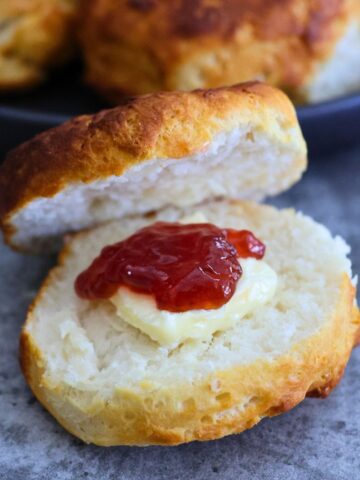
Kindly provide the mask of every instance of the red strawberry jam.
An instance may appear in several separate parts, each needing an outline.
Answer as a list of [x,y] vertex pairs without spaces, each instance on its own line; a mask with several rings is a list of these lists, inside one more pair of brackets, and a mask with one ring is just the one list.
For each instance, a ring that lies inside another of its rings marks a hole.
[[105,247],[88,268],[77,277],[74,288],[79,297],[90,300],[111,298],[120,286],[125,286],[136,292],[153,295],[159,309],[175,312],[181,312],[197,309],[217,309],[229,301],[233,295],[242,272],[238,257],[245,258],[252,257],[260,260],[265,255],[265,245],[261,242],[248,230],[221,229],[209,223],[197,224],[186,224],[158,222],[138,231],[128,238],[110,246]]

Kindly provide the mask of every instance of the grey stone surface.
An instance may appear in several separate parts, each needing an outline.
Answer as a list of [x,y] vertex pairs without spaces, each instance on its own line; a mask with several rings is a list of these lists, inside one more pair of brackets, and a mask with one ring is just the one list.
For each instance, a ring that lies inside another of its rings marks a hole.
[[[308,399],[292,411],[282,416],[263,422],[248,432],[209,443],[195,443],[173,448],[153,447],[144,449],[134,448],[101,448],[85,445],[65,432],[36,401],[25,384],[17,364],[18,335],[28,305],[54,259],[34,258],[22,256],[1,245],[0,250],[0,462],[0,479],[12,480],[119,479],[137,480],[144,479],[237,479],[286,480],[291,479],[341,480],[360,479],[360,376],[359,372],[360,350],[354,352],[342,383],[327,400]],[[352,256],[355,271],[360,272],[360,150],[313,163],[301,183],[274,201],[275,205],[294,206],[327,225],[335,233],[342,234],[353,247]]]

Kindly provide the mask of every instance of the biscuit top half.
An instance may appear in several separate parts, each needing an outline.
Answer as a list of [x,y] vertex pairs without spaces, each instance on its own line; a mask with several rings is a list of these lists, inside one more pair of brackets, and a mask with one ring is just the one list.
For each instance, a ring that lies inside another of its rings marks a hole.
[[130,99],[127,104],[92,115],[81,116],[39,135],[10,152],[0,168],[0,220],[7,242],[16,248],[41,251],[53,247],[64,233],[90,227],[109,220],[142,214],[168,207],[181,208],[218,198],[259,200],[284,190],[298,180],[306,167],[306,148],[293,107],[287,96],[278,90],[261,83],[248,83],[229,87],[189,92],[170,92],[151,94]]

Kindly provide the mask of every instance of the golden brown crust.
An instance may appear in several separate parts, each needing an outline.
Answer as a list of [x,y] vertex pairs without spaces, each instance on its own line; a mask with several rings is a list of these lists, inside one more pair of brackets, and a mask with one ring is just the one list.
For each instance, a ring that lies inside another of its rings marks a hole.
[[61,64],[71,56],[74,50],[74,41],[73,30],[75,18],[75,0],[13,0],[11,1],[2,1],[0,7],[0,19],[2,35],[0,41],[0,91],[7,91],[28,88],[40,82],[46,75],[48,69]]
[[[215,373],[199,383],[174,387],[155,388],[149,383],[143,384],[141,390],[118,389],[110,399],[96,395],[86,399],[66,386],[59,384],[55,386],[49,383],[45,375],[45,361],[29,331],[32,319],[31,310],[21,336],[20,349],[21,366],[26,379],[34,393],[41,402],[67,430],[87,442],[105,446],[122,444],[135,445],[157,444],[162,445],[174,445],[195,440],[211,440],[248,429],[265,417],[272,416],[288,411],[304,399],[306,395],[326,396],[336,386],[344,371],[359,331],[360,317],[358,309],[353,305],[355,290],[348,277],[344,275],[343,283],[335,311],[317,334],[300,342],[288,353],[271,362],[258,361],[249,365]],[[34,303],[33,309],[46,293],[46,288],[56,271],[52,271]],[[67,254],[65,250],[60,260],[60,265],[65,261]]]
[[[42,197],[52,197],[73,182],[89,183],[115,175],[120,175],[133,166],[152,158],[180,158],[200,150],[218,133],[256,120],[264,131],[271,131],[277,122],[285,129],[298,128],[295,112],[290,102],[283,93],[264,84],[253,82],[236,86],[210,90],[201,90],[187,93],[181,92],[159,93],[131,99],[126,105],[91,116],[78,117],[58,127],[41,134],[9,153],[5,161],[0,168],[0,223],[8,243],[16,232],[13,223],[14,214],[31,202]],[[293,147],[304,152],[293,167],[302,171],[306,163],[305,146],[301,144]],[[276,139],[276,132],[271,135]]]
[[166,2],[158,0],[82,0],[79,17],[80,37],[86,60],[88,81],[112,100],[118,101],[124,92],[145,93],[162,89],[168,90],[212,87],[260,78],[295,95],[299,87],[305,84],[317,63],[330,56],[335,42],[340,38],[354,13],[357,3],[353,0],[286,0],[281,2],[273,0],[220,0],[209,2],[202,0],[179,0],[175,2]]

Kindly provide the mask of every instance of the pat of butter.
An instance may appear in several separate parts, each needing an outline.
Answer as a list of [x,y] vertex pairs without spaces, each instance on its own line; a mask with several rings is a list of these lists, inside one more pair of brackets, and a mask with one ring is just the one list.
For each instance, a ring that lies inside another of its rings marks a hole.
[[137,328],[157,342],[163,345],[176,345],[187,339],[208,339],[214,332],[226,330],[246,315],[270,301],[274,295],[277,284],[277,276],[273,269],[264,261],[250,258],[248,259],[239,259],[244,273],[238,282],[236,290],[232,298],[220,308],[209,310],[191,310],[186,312],[176,313],[158,309],[153,296],[136,293],[125,287],[120,287],[116,294],[110,299],[115,306],[119,317],[119,321],[124,320],[133,326]]

